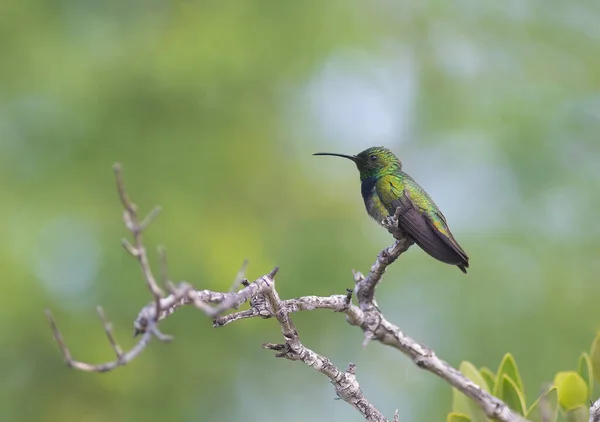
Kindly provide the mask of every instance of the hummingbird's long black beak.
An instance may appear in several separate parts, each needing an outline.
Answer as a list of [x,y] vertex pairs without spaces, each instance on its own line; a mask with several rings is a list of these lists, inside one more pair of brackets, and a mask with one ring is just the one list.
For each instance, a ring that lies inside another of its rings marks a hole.
[[326,153],[321,152],[317,153],[314,153],[313,156],[335,156],[349,159],[354,162],[356,162],[356,156],[352,156],[348,155],[333,153]]

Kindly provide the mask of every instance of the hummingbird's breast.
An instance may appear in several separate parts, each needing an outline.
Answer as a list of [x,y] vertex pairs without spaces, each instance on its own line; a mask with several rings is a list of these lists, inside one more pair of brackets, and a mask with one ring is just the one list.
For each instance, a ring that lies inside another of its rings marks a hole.
[[374,178],[363,179],[361,185],[361,194],[368,214],[380,224],[385,218],[389,216],[389,213],[378,194],[376,186],[377,184],[377,178],[373,177]]

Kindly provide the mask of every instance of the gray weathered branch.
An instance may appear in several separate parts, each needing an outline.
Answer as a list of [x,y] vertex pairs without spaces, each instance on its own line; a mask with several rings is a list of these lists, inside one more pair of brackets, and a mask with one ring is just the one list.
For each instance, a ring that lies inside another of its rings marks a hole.
[[363,312],[363,320],[349,322],[354,325],[358,325],[364,330],[366,342],[376,340],[396,348],[411,358],[418,367],[430,371],[443,379],[476,402],[488,417],[504,422],[522,422],[526,420],[509,408],[504,402],[488,393],[446,362],[438,358],[432,350],[418,343],[403,333],[400,328],[387,321],[375,304],[373,290],[380,280],[387,266],[406,250],[406,240],[398,240],[391,246],[382,251],[366,277],[359,272],[355,272],[356,289],[360,307]]
[[[381,251],[366,277],[358,272],[354,273],[356,294],[358,306],[352,304],[352,290],[348,290],[347,294],[324,297],[308,296],[285,300],[281,300],[275,288],[275,278],[278,268],[250,283],[244,276],[245,263],[237,275],[231,289],[227,292],[194,289],[189,283],[183,282],[175,285],[169,280],[164,250],[160,250],[163,283],[169,294],[165,293],[159,286],[153,274],[141,236],[160,211],[157,207],[142,223],[138,221],[137,208],[129,198],[123,183],[120,165],[114,166],[120,200],[124,208],[123,220],[132,237],[132,243],[124,239],[123,246],[138,261],[146,284],[154,300],[140,311],[134,323],[135,334],[142,334],[136,345],[130,351],[124,352],[116,341],[110,322],[106,318],[101,307],[97,308],[108,340],[116,356],[115,361],[94,365],[74,360],[50,312],[46,311],[54,336],[68,365],[79,370],[95,372],[106,372],[128,363],[140,355],[153,336],[164,342],[173,339],[161,333],[157,328],[160,321],[172,314],[182,306],[194,306],[211,318],[215,327],[221,327],[243,319],[275,317],[280,324],[285,343],[279,344],[264,343],[263,347],[277,352],[276,356],[302,362],[322,373],[330,379],[339,397],[353,406],[369,421],[389,422],[364,396],[355,375],[355,366],[351,363],[345,372],[334,366],[329,359],[305,347],[301,342],[290,316],[294,312],[324,309],[345,313],[347,321],[352,325],[361,327],[365,335],[365,346],[371,339],[396,348],[411,358],[416,365],[437,375],[475,401],[489,417],[504,422],[522,422],[526,420],[509,409],[505,403],[487,393],[446,362],[438,358],[433,351],[406,336],[399,328],[385,319],[375,302],[375,289],[389,265],[413,244],[398,228],[396,215],[385,220],[384,225],[397,240],[393,245]],[[236,311],[240,306],[248,301],[250,306],[247,310]],[[397,410],[392,420],[399,421],[399,415]],[[589,421],[600,422],[600,418]]]
[[324,357],[305,347],[300,341],[298,333],[289,315],[291,308],[285,307],[274,287],[275,281],[267,279],[260,293],[265,295],[270,311],[276,318],[280,324],[285,343],[281,344],[263,344],[264,348],[276,351],[276,357],[280,357],[295,361],[300,361],[313,368],[328,377],[335,388],[337,395],[342,399],[350,404],[361,413],[366,420],[376,422],[388,422],[387,418],[376,409],[364,396],[355,375],[355,365],[351,363],[346,371],[342,371],[335,367],[328,358]]
[[598,399],[591,405],[590,410],[590,417],[589,422],[600,422],[600,399]]
[[[215,327],[226,325],[234,321],[251,317],[276,318],[280,324],[285,341],[283,344],[263,344],[264,348],[277,351],[276,356],[300,361],[317,370],[329,378],[339,397],[353,406],[369,421],[389,422],[363,395],[355,375],[355,366],[351,363],[346,371],[341,371],[326,358],[305,347],[300,341],[289,314],[297,311],[325,308],[354,315],[350,310],[352,293],[351,289],[346,295],[336,295],[329,297],[312,296],[284,301],[279,298],[274,281],[278,268],[250,283],[244,276],[246,261],[239,271],[229,292],[215,292],[207,290],[195,290],[190,284],[183,282],[176,286],[169,280],[164,249],[159,249],[162,280],[170,294],[166,295],[159,286],[150,266],[142,235],[159,213],[160,209],[156,208],[140,223],[138,219],[136,206],[130,199],[124,185],[120,165],[116,164],[114,168],[119,196],[124,209],[123,216],[125,225],[132,235],[132,242],[124,239],[121,244],[138,261],[146,284],[153,297],[153,302],[143,308],[134,322],[134,335],[142,334],[136,345],[125,353],[116,340],[112,327],[100,306],[98,310],[108,341],[116,356],[115,360],[100,364],[91,364],[74,360],[50,311],[45,311],[53,334],[68,366],[79,370],[91,372],[106,372],[128,363],[140,355],[153,336],[165,342],[173,338],[162,334],[157,327],[158,323],[184,305],[193,305],[213,319]],[[246,301],[250,301],[251,309],[222,316],[224,312],[237,309]],[[398,422],[398,411],[393,420]],[[241,284],[243,289],[237,290]]]

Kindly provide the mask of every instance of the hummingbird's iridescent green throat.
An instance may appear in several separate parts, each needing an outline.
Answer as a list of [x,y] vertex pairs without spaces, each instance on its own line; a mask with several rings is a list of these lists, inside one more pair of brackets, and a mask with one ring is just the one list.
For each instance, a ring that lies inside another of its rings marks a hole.
[[399,216],[399,227],[418,245],[427,253],[434,258],[442,262],[457,266],[462,272],[466,273],[469,266],[468,257],[451,233],[444,216],[430,197],[410,176],[402,171],[402,163],[389,149],[382,147],[371,147],[354,156],[334,153],[316,153],[312,155],[326,155],[342,157],[353,161],[359,170],[361,183],[361,192],[367,211],[371,217],[381,224],[384,219],[395,214],[397,208],[402,207]]

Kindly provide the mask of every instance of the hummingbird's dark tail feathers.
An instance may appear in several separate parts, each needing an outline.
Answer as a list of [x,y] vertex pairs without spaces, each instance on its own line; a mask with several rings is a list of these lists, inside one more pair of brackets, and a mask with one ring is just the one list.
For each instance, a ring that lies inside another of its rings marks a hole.
[[417,236],[411,236],[420,247],[427,253],[434,258],[445,263],[457,266],[465,275],[469,266],[468,257],[454,239],[450,239],[438,231],[431,225],[426,217],[419,215],[429,229],[418,233]]
[[409,201],[395,201],[395,205],[403,207],[399,216],[399,226],[413,239],[416,244],[428,254],[439,261],[449,264],[457,266],[465,275],[469,266],[468,257],[464,251],[458,244],[448,229],[446,229],[449,237],[437,229],[429,218],[416,210]]
[[458,257],[461,262],[457,266],[462,272],[466,274],[469,266],[469,258],[464,250],[460,246],[448,228],[446,228],[448,236],[445,235],[436,230],[430,220],[426,218],[426,219],[431,225],[433,230],[438,236]]

